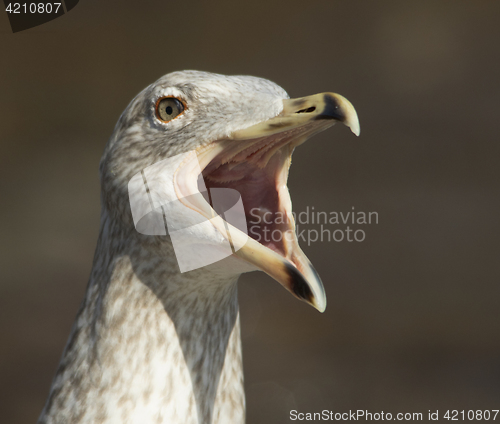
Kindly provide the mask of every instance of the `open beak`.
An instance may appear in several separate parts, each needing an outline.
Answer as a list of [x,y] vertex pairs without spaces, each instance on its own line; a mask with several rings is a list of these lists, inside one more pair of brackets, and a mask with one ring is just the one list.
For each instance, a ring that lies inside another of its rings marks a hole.
[[[313,135],[339,122],[349,127],[354,134],[359,135],[360,129],[357,114],[351,103],[342,96],[334,93],[322,93],[306,97],[283,100],[283,111],[275,117],[252,126],[233,132],[229,138],[216,141],[199,149],[191,161],[184,162],[177,172],[175,187],[179,198],[187,206],[208,218],[221,234],[230,241],[234,255],[268,274],[280,283],[296,297],[309,303],[322,313],[326,307],[326,296],[321,279],[299,246],[295,230],[295,225],[287,181],[293,150]],[[240,194],[246,215],[247,231],[242,231],[225,220],[205,201],[194,200],[193,193],[199,192],[198,184],[193,176],[201,171],[207,190],[220,188],[233,189]]]

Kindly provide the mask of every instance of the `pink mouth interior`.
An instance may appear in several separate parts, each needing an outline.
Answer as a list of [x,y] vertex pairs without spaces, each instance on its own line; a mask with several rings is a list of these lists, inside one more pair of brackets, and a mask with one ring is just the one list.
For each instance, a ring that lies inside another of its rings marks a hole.
[[[246,217],[248,235],[263,245],[277,252],[282,256],[287,257],[284,232],[293,228],[293,222],[286,218],[291,211],[287,211],[278,191],[279,184],[286,185],[288,161],[291,152],[287,145],[297,137],[296,131],[289,131],[280,133],[269,137],[246,141],[231,141],[229,147],[211,161],[202,173],[207,189],[216,188],[229,188],[237,190],[241,195]],[[271,223],[264,222],[264,212],[266,220]],[[282,219],[275,219],[280,214]],[[242,143],[248,146],[242,148]]]

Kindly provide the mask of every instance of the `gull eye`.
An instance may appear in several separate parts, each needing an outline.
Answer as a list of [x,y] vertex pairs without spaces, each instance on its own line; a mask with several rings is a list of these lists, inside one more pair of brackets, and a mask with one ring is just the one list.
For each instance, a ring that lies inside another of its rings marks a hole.
[[159,99],[156,105],[156,112],[157,118],[164,122],[167,122],[172,120],[181,114],[184,110],[184,106],[182,102],[175,98],[171,97],[166,97]]

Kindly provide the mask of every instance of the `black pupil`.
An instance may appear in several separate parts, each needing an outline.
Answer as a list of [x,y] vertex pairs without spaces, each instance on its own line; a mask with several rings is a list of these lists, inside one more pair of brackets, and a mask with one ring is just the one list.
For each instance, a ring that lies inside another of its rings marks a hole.
[[173,111],[172,107],[171,106],[167,106],[165,110],[168,115],[171,115]]

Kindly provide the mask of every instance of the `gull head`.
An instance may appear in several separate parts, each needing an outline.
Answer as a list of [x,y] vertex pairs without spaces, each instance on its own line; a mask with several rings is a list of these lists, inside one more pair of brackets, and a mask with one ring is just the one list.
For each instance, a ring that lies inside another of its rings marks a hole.
[[327,92],[291,100],[283,89],[269,80],[248,76],[230,76],[194,71],[182,71],[167,74],[138,94],[123,112],[107,145],[100,165],[103,208],[107,215],[127,237],[133,237],[141,248],[159,255],[173,253],[163,245],[173,246],[180,272],[190,272],[206,264],[207,273],[239,274],[256,269],[266,272],[298,298],[324,312],[326,298],[321,280],[298,244],[287,181],[293,150],[309,138],[339,122],[349,127],[355,135],[359,135],[359,123],[355,109],[348,100],[338,94]]

